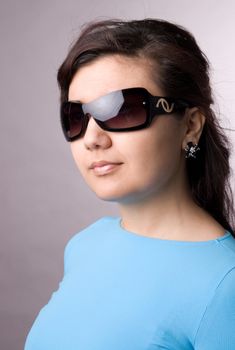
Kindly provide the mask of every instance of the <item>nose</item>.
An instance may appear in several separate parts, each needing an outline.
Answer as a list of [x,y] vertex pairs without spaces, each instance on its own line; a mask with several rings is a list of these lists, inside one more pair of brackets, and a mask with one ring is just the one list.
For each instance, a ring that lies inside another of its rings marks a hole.
[[87,122],[87,127],[83,137],[83,141],[86,148],[92,150],[92,149],[103,148],[103,149],[108,148],[111,146],[112,142],[111,138],[108,132],[102,129],[96,122],[93,117],[90,117],[88,123]]

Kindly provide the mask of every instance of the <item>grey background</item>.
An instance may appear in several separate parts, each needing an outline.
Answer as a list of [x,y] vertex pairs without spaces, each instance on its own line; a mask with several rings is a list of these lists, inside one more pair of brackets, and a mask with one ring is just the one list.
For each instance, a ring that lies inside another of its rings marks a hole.
[[[199,44],[210,59],[212,66],[212,78],[216,101],[216,107],[225,128],[235,128],[235,108],[234,104],[235,82],[235,72],[234,61],[235,53],[234,40],[235,24],[234,20],[235,6],[232,0],[220,2],[215,1],[153,0],[146,1],[128,0],[79,1],[71,0],[64,1],[48,0],[35,1],[29,0],[8,0],[0,3],[0,31],[1,41],[0,70],[1,92],[0,96],[1,120],[1,154],[0,158],[1,174],[1,204],[0,287],[0,348],[9,350],[14,349],[22,349],[26,335],[39,310],[48,300],[51,294],[57,287],[63,273],[63,254],[65,243],[78,231],[102,215],[118,215],[115,204],[102,202],[87,188],[73,163],[68,144],[64,140],[60,129],[58,113],[58,91],[56,81],[56,75],[58,67],[64,58],[70,43],[78,35],[81,24],[95,18],[100,19],[115,17],[126,19],[138,19],[146,17],[162,18],[176,22],[188,28],[196,37]],[[231,141],[235,144],[235,133],[227,131]],[[232,163],[233,169],[235,164],[233,156]]]

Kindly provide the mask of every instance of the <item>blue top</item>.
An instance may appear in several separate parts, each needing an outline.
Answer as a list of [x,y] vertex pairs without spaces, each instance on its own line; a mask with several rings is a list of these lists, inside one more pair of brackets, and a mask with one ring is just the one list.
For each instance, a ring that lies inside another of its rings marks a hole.
[[73,237],[68,243],[65,249],[65,269],[64,276],[57,291],[53,293],[48,304],[42,308],[34,323],[26,341],[25,350],[184,350],[235,350],[235,238],[227,231],[224,236],[214,240],[194,242],[167,240],[148,237],[127,231],[120,226],[120,218],[112,217],[103,217]]

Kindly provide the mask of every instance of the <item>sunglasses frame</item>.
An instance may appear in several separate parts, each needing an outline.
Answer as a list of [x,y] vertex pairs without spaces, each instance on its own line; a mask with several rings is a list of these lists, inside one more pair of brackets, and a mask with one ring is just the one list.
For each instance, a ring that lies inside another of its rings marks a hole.
[[[111,128],[106,126],[104,122],[97,119],[93,118],[100,127],[104,130],[112,132],[123,132],[139,130],[146,128],[151,125],[151,123],[155,116],[162,115],[166,114],[167,115],[178,112],[182,112],[188,107],[193,107],[187,100],[175,98],[160,96],[154,96],[149,93],[145,88],[141,87],[135,87],[119,90],[115,90],[124,93],[129,92],[140,93],[145,99],[146,118],[145,122],[137,126],[130,127],[124,128]],[[60,120],[63,132],[65,137],[68,142],[74,141],[82,137],[82,136],[86,130],[90,117],[85,114],[84,115],[81,131],[78,135],[72,137],[68,137],[66,125],[66,119],[69,117],[64,112],[65,108],[72,105],[76,104],[76,108],[79,104],[82,110],[83,103],[79,101],[66,101],[61,104],[60,113]]]

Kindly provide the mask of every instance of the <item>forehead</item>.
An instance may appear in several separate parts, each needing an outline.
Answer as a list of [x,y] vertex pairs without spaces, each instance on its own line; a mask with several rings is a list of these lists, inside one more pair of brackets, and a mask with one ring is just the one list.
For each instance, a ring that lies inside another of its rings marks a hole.
[[111,55],[99,58],[92,62],[82,67],[78,70],[73,78],[69,88],[69,100],[78,100],[84,103],[90,102],[98,97],[106,94],[112,91],[122,89],[133,87],[144,87],[151,93],[157,95],[161,93],[160,89],[156,85],[152,78],[152,70],[151,63],[141,58],[133,58],[117,55]]

